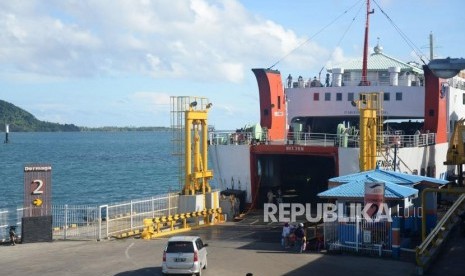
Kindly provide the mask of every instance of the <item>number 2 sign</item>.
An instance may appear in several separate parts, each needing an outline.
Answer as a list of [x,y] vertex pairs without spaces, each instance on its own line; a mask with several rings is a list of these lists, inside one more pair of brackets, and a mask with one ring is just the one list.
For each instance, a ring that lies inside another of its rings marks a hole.
[[[36,179],[31,182],[32,186],[33,185],[32,189],[33,189],[31,194],[34,195],[40,195],[44,193],[43,188],[44,183],[43,181],[39,179]],[[36,187],[34,190],[34,186]]]
[[24,204],[25,210],[24,216],[29,217],[43,216],[51,214],[51,202],[50,198],[51,194],[51,165],[36,164],[32,164],[24,166]]

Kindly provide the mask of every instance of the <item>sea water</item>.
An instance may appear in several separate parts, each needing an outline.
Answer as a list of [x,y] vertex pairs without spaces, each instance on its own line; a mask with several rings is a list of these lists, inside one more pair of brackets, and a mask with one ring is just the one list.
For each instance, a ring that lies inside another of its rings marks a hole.
[[[0,144],[0,209],[7,208],[15,208],[23,205],[24,189],[24,166],[33,163],[43,163],[52,165],[52,205],[73,204],[77,205],[86,204],[106,204],[143,198],[179,190],[180,186],[178,179],[178,157],[173,155],[173,149],[170,131],[159,131],[129,132],[85,132],[9,133],[9,143]],[[2,143],[4,138],[0,137]]]

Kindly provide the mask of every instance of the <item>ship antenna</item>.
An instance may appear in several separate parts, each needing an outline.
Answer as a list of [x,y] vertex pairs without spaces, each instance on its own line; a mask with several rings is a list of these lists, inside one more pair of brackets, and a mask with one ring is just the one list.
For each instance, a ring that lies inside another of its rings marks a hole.
[[369,84],[368,80],[367,79],[367,69],[368,49],[368,43],[369,23],[369,15],[374,13],[374,12],[373,8],[370,12],[370,1],[368,0],[366,1],[367,5],[366,22],[365,27],[364,46],[363,57],[362,78],[360,85],[363,86],[368,86]]
[[[355,20],[358,16],[363,6],[360,6],[360,7],[356,14],[352,19],[351,23],[350,23],[345,31],[342,35],[335,48],[336,48],[341,45],[342,42],[349,30],[352,26]],[[324,63],[327,64],[330,62],[332,53],[328,57],[327,61]],[[321,71],[320,72],[321,74]]]
[[425,56],[422,52],[400,29],[386,13],[375,0],[373,0],[374,2],[381,12],[393,26],[398,33],[399,33],[402,38],[407,44],[414,52],[424,65],[427,65],[427,62],[424,61],[423,57],[426,57]]
[[318,31],[310,37],[286,54],[276,62],[274,64],[267,68],[268,70],[273,68],[275,66],[294,52],[299,48],[306,44],[307,43],[315,37],[326,29],[333,24],[349,11],[357,5],[359,1],[357,1],[357,2],[342,13],[325,26]]

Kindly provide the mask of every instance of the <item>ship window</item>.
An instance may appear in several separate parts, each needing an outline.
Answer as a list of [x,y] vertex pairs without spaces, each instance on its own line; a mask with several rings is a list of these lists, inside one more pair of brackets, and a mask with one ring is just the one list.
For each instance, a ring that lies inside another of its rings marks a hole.
[[278,96],[278,102],[277,100],[278,104],[278,109],[281,109],[281,103],[280,98],[282,97]]
[[354,99],[354,93],[353,92],[349,92],[348,95],[348,101],[353,101]]
[[388,72],[384,71],[382,71],[378,72],[379,83],[380,82],[382,84],[389,84],[389,76]]
[[461,101],[463,101],[463,105],[465,105],[465,93],[463,93],[462,96],[463,96],[463,100]]
[[384,93],[384,101],[390,101],[390,93]]
[[336,101],[342,101],[342,93],[336,93]]
[[402,101],[402,92],[396,92],[396,101]]
[[330,101],[331,99],[331,94],[329,93],[325,93],[325,101]]
[[352,81],[351,80],[351,74],[349,73],[344,73],[343,76],[343,83],[348,82]]
[[313,98],[314,101],[319,101],[319,93],[314,93]]

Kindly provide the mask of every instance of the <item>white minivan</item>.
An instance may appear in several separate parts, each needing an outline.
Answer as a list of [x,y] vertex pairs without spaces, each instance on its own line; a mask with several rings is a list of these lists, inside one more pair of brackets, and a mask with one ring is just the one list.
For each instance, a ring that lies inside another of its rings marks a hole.
[[167,245],[163,253],[162,271],[163,275],[170,274],[196,274],[200,276],[202,273],[202,269],[207,269],[207,248],[208,244],[204,244],[200,237],[196,236],[176,236],[168,239]]

